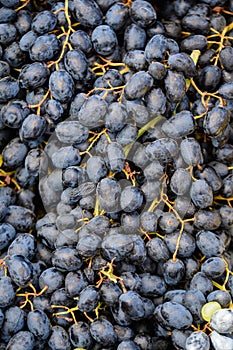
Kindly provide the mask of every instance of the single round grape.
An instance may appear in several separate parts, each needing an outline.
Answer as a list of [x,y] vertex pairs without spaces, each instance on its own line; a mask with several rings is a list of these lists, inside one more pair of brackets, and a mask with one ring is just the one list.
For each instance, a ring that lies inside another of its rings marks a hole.
[[41,310],[34,310],[30,312],[29,312],[27,316],[27,325],[29,330],[33,335],[41,340],[44,340],[48,338],[50,334],[50,324],[48,316]]
[[194,132],[195,128],[194,121],[192,114],[188,111],[181,111],[173,116],[162,125],[162,130],[166,135],[167,136],[175,139],[179,139],[190,134]]
[[93,30],[91,39],[92,39],[93,46],[96,52],[100,55],[107,56],[113,53],[118,44],[117,39],[117,37],[114,31],[110,26],[106,25],[100,25]]
[[0,80],[0,103],[6,103],[12,99],[16,97],[19,92],[19,84],[17,80],[9,75],[1,79]]
[[133,100],[144,96],[151,88],[153,84],[153,79],[150,74],[147,73],[143,71],[142,71],[135,73],[129,80],[126,85],[124,91],[125,97],[129,100]]
[[133,2],[131,7],[130,8],[130,15],[133,21],[142,27],[146,27],[151,25],[156,21],[157,17],[157,16],[156,12],[154,8],[149,2],[142,0],[137,0]]
[[14,348],[18,348],[18,350],[31,350],[34,348],[35,340],[35,339],[32,333],[28,331],[21,331],[17,333],[11,338],[6,347],[6,350],[10,350]]
[[102,12],[97,4],[94,0],[77,0],[79,1],[75,1],[73,5],[72,12],[77,21],[81,23],[82,26],[90,28],[94,28],[97,26],[102,24],[103,18]]
[[222,334],[232,333],[233,327],[233,313],[232,309],[217,309],[212,315],[210,319],[210,327],[216,331]]
[[207,334],[201,331],[194,331],[187,339],[185,345],[185,349],[188,350],[209,350],[210,348],[210,343],[209,338]]
[[97,197],[98,198],[101,209],[102,209],[108,212],[113,212],[117,211],[118,207],[118,203],[120,196],[120,185],[113,179],[108,178],[104,178],[98,183],[96,191]]
[[211,188],[205,180],[198,180],[194,182],[191,187],[190,193],[193,203],[198,207],[202,209],[206,208],[212,205],[213,201],[213,192]]
[[29,49],[29,54],[32,61],[46,62],[52,60],[54,57],[58,52],[60,47],[60,43],[55,34],[45,34],[36,38],[34,42],[30,48]]
[[64,70],[58,70],[60,71],[55,71],[50,75],[49,82],[49,88],[54,98],[63,103],[65,102],[69,102],[72,98],[74,93],[74,83],[72,78],[69,73]]
[[53,30],[56,26],[57,22],[57,18],[55,14],[52,13],[54,12],[48,11],[47,10],[39,13],[34,17],[31,26],[32,30],[38,34],[44,34],[49,32]]

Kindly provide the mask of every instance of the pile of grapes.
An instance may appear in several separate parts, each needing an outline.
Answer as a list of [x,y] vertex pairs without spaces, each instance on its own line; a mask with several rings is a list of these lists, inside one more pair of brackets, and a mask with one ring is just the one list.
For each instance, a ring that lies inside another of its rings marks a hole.
[[233,211],[233,0],[0,0],[0,350],[233,350]]

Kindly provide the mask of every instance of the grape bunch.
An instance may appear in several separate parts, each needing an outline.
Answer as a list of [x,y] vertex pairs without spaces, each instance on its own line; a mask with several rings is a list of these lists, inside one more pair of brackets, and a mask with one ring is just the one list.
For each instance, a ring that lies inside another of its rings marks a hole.
[[0,350],[233,350],[233,162],[233,0],[227,0],[19,0],[0,0]]

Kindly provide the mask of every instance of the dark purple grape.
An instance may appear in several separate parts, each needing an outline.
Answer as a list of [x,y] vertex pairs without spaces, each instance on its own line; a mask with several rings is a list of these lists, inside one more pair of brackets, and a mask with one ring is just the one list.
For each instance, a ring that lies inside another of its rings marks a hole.
[[0,79],[1,79],[10,75],[10,67],[8,63],[4,61],[0,61]]
[[130,291],[126,293],[121,295],[119,299],[119,303],[121,310],[127,314],[131,319],[137,321],[143,319],[145,315],[145,310],[143,301],[139,294],[133,291]]
[[203,349],[204,350],[208,350],[210,347],[210,342],[208,337],[204,332],[200,331],[196,331],[192,333],[186,340],[185,346],[187,350],[190,350],[194,348],[192,347],[197,347],[197,346]]
[[158,223],[160,228],[166,233],[171,233],[175,231],[179,225],[180,224],[176,216],[171,212],[172,213],[166,212],[165,212],[161,214],[161,215],[158,219]]
[[27,89],[34,89],[38,87],[43,86],[47,80],[49,71],[44,63],[37,62],[33,62],[35,63],[25,65],[21,70],[19,76],[19,82],[21,87]]
[[98,344],[99,344],[103,347],[104,346],[111,346],[115,344],[117,340],[117,336],[111,323],[107,320],[103,318],[102,318],[91,323],[90,328],[91,335]]
[[209,65],[205,67],[198,73],[197,79],[199,86],[203,88],[206,91],[215,91],[217,88],[221,80],[221,69],[217,66],[211,65]]
[[203,255],[204,255],[208,258],[213,256],[220,255],[224,252],[225,248],[220,236],[210,231],[201,230],[203,231],[199,231],[196,237],[196,242],[198,247]]
[[14,205],[10,205],[8,208],[7,214],[5,219],[5,223],[6,222],[12,225],[18,231],[23,232],[28,231],[34,227],[35,216],[33,212],[30,210],[24,207]]
[[116,211],[118,207],[118,203],[120,195],[120,188],[119,184],[113,179],[105,178],[98,183],[96,191],[97,197],[99,201],[100,207],[104,210],[108,212],[112,212]]
[[82,266],[82,262],[80,258],[76,249],[69,247],[60,247],[62,248],[58,248],[53,252],[52,259],[52,263],[54,267],[61,271],[75,271],[81,267]]
[[211,211],[205,210],[199,210],[195,215],[195,220],[194,225],[199,229],[212,230],[210,231],[218,229],[221,224],[221,208],[220,210],[220,214],[219,212],[215,210]]
[[189,9],[187,13],[183,18],[182,20],[182,24],[184,29],[195,33],[203,33],[207,34],[209,30],[210,26],[210,21],[208,16],[209,8],[209,7],[204,4],[197,4]]
[[[12,242],[16,235],[16,231],[14,227],[11,224],[7,223],[1,223],[0,226],[0,249],[2,250],[7,247],[8,247],[11,242]],[[4,213],[7,213],[7,208],[6,206],[6,212]]]
[[167,136],[175,139],[179,139],[190,134],[194,132],[195,128],[194,120],[192,114],[188,111],[181,111],[173,116],[168,120],[164,122],[162,126],[162,130],[166,135]]
[[226,269],[226,265],[224,261],[219,257],[212,257],[204,261],[204,262],[201,267],[201,271],[205,273],[206,275],[207,276],[214,279],[219,277],[223,275]]
[[52,333],[48,341],[48,344],[51,349],[52,350],[71,350],[71,345],[70,343],[68,334],[64,328],[58,325],[51,327],[51,333]]
[[159,115],[163,115],[165,113],[166,109],[166,97],[163,92],[161,88],[153,88],[146,94],[145,98],[147,106],[147,109],[151,117],[155,117]]
[[177,329],[185,329],[189,327],[192,323],[193,319],[191,314],[188,310],[187,308],[180,304],[175,302],[165,302],[165,303],[161,305],[161,315],[165,322],[165,326]]
[[60,46],[59,40],[57,38],[55,34],[46,34],[42,35],[37,38],[29,49],[29,54],[32,61],[46,62],[52,60],[57,53],[58,53]]
[[60,169],[70,167],[68,166],[78,165],[80,162],[81,158],[78,150],[72,146],[65,146],[67,147],[62,147],[52,155],[52,162],[54,166]]
[[88,176],[91,181],[97,184],[99,181],[107,175],[107,168],[105,162],[103,158],[99,156],[94,156],[90,158],[89,158],[86,164],[87,164],[86,170]]
[[164,295],[167,289],[166,283],[165,283],[164,279],[159,276],[150,274],[151,273],[143,273],[145,274],[141,275],[141,284],[138,288],[139,291],[142,296],[147,297],[158,297]]
[[44,340],[48,338],[50,334],[51,330],[50,329],[50,324],[48,316],[41,310],[36,309],[28,313],[27,318],[27,325],[29,330],[35,337],[41,339],[39,340]]
[[84,52],[84,54],[90,54],[92,49],[92,44],[91,40],[89,36],[86,32],[81,30],[77,30],[70,35],[69,40],[72,46],[73,47],[77,50],[78,49]]
[[29,11],[22,9],[17,13],[17,19],[15,23],[15,26],[20,35],[23,35],[31,29],[32,17],[31,13]]
[[146,43],[146,34],[145,30],[136,24],[131,24],[127,26],[124,33],[124,44],[126,51],[137,50],[144,50]]
[[170,70],[169,69],[166,77],[165,80],[166,95],[173,103],[177,103],[179,102],[184,98],[186,90],[185,89],[186,85],[185,80],[183,73]]
[[81,23],[82,26],[86,27],[90,27],[92,28],[102,24],[102,13],[99,7],[94,0],[78,0],[74,2],[72,7],[71,8],[73,14],[77,20],[77,21]]
[[147,27],[151,25],[156,21],[157,17],[156,11],[155,10],[151,4],[146,1],[142,0],[136,0],[132,5],[130,8],[130,16],[135,23],[142,27]]
[[24,141],[26,142],[32,140],[36,140],[43,136],[46,130],[47,125],[44,117],[34,114],[29,114],[24,120],[21,126],[20,131],[20,138]]
[[[218,13],[214,13],[210,18],[211,23],[211,27],[212,27],[216,30],[220,31],[221,32],[223,31],[226,25],[226,21],[225,17]],[[219,2],[218,0],[214,1],[209,1],[207,0],[206,3],[210,3],[214,5],[214,3],[219,4],[222,2],[224,2],[224,0],[222,1],[220,0]]]
[[12,99],[16,97],[19,92],[19,85],[17,80],[9,75],[1,79],[0,80],[0,103],[6,103]]
[[61,102],[61,103],[68,102],[72,99],[74,92],[74,83],[72,78],[69,73],[68,73],[64,70],[54,71],[50,76],[49,81],[49,88],[54,98]]
[[88,128],[81,125],[78,122],[74,121],[65,121],[58,124],[55,131],[56,135],[60,142],[67,144],[72,144],[76,143],[78,144],[83,142],[86,141],[89,135],[89,131]]
[[26,32],[21,38],[19,42],[19,45],[22,51],[28,52],[31,47],[34,43],[38,36],[34,31],[30,30],[31,31]]
[[116,102],[114,102],[110,104],[108,108],[108,111],[105,117],[105,124],[106,128],[113,132],[117,132],[121,130],[124,127],[126,119],[127,119],[127,112],[125,106]]
[[[182,235],[179,244],[179,248],[177,254],[178,257],[184,258],[191,257],[194,251],[195,251],[196,245],[194,237],[190,234],[183,230]],[[178,237],[180,233],[179,230],[177,230],[170,233],[166,234],[164,238],[164,241],[168,248],[171,253],[174,254],[176,247]]]
[[87,60],[85,54],[80,50],[79,49],[75,49],[75,50],[70,51],[69,50],[65,56],[64,62],[66,70],[71,76],[73,79],[78,80],[83,80],[85,77],[87,73],[87,67],[88,69]]
[[213,193],[212,189],[205,180],[198,180],[194,182],[193,181],[190,192],[191,198],[194,204],[198,207],[202,209],[206,208],[212,205],[213,201]]
[[231,81],[230,83],[226,83],[221,85],[219,89],[219,95],[224,98],[227,99],[228,99],[232,100],[233,98],[233,84]]
[[101,286],[100,291],[101,297],[106,305],[112,307],[110,306],[114,306],[114,304],[118,302],[118,299],[122,293],[120,287],[113,282],[111,281],[104,281]]
[[103,238],[102,245],[101,244],[103,256],[109,260],[112,260],[115,256],[115,261],[120,261],[124,259],[133,249],[134,246],[133,241],[132,235],[127,235],[119,233],[114,233],[114,234],[110,232],[110,233]]
[[33,350],[35,343],[35,339],[32,333],[28,331],[21,331],[17,333],[11,338],[6,347],[6,350],[12,350],[17,348],[19,350]]
[[106,13],[105,20],[106,23],[113,28],[116,32],[121,30],[125,25],[129,16],[129,12],[128,7],[124,4],[120,2],[116,2],[110,7]]
[[180,259],[172,260],[173,259],[169,260],[163,265],[164,272],[163,276],[166,283],[166,284],[171,285],[176,285],[181,281],[184,276],[185,272],[185,266],[183,262]]
[[9,276],[0,276],[0,307],[3,308],[11,306],[13,304],[15,297],[15,292],[14,287],[12,282],[13,282]]
[[155,80],[163,80],[166,75],[167,71],[163,64],[159,62],[151,62],[148,68],[149,68],[149,72]]
[[158,160],[163,163],[172,162],[178,154],[178,146],[175,140],[174,140],[170,138],[162,138],[148,144],[146,148],[146,153],[148,157],[148,158]]
[[88,283],[82,271],[79,271],[75,272],[70,272],[66,275],[65,282],[65,288],[67,293],[69,297],[74,297],[80,294],[80,293],[84,288],[88,286]]
[[7,264],[9,272],[9,274],[12,280],[16,285],[20,287],[24,287],[31,281],[32,277],[32,266],[29,260],[23,256],[22,255],[12,254],[7,260]]
[[141,71],[134,74],[127,83],[124,90],[125,97],[129,100],[133,100],[139,98],[143,96],[149,91],[153,84],[153,78],[147,73],[143,71]]
[[118,44],[117,39],[117,37],[114,31],[110,26],[106,25],[101,25],[96,27],[92,33],[92,38],[91,36],[93,46],[96,52],[100,55],[107,56],[112,54],[116,48]]
[[7,104],[1,109],[1,118],[3,122],[6,126],[10,128],[17,129],[21,126],[23,121],[29,113],[29,108],[27,108],[27,104],[22,100],[15,100],[11,101]]
[[142,206],[143,200],[143,196],[141,191],[136,187],[130,186],[126,186],[121,193],[120,199],[120,203],[121,209],[125,211],[126,212],[132,212],[138,209]]
[[54,13],[50,11],[43,11],[39,13],[38,13],[33,19],[31,26],[32,30],[38,34],[41,35],[47,33],[51,31],[55,28],[57,23],[57,19],[56,15],[52,14]]
[[24,159],[26,155],[28,150],[26,145],[21,142],[19,138],[14,138],[16,139],[12,139],[3,150],[2,153],[3,163],[4,161],[5,166],[12,167],[16,167],[22,164]]
[[79,296],[78,302],[77,304],[80,311],[84,312],[88,312],[93,311],[97,306],[100,298],[99,291],[94,287],[96,286],[89,285],[88,286],[84,288],[81,292]]
[[220,52],[220,59],[221,63],[223,66],[227,71],[232,71],[233,69],[233,63],[232,59],[233,53],[233,48],[230,46],[225,46]]
[[181,50],[186,52],[190,53],[194,50],[198,50],[203,51],[207,48],[207,44],[208,44],[207,40],[205,36],[200,34],[196,34],[198,35],[190,35],[184,39],[183,40],[181,43]]
[[78,166],[72,166],[65,168],[62,173],[62,182],[63,186],[68,187],[73,187],[71,188],[77,187],[82,183],[86,182],[87,178],[87,176],[86,171],[82,168]]
[[166,39],[164,35],[160,34],[157,34],[153,36],[147,44],[145,48],[145,55],[148,62],[151,63],[158,60],[159,61],[165,58],[166,51],[168,48],[168,44]]
[[118,345],[117,350],[138,350],[143,349],[133,341],[131,340],[125,340],[123,341]]
[[161,238],[156,237],[156,238],[151,239],[146,245],[148,251],[148,255],[149,255],[151,259],[157,262],[161,261],[165,261],[169,259],[170,255],[169,251],[166,244],[164,242]]
[[78,119],[82,125],[89,127],[97,127],[101,119],[102,120],[103,120],[107,112],[107,104],[100,96],[94,95],[92,96],[91,96],[87,99],[85,101],[82,105],[78,113]]
[[26,58],[25,54],[21,49],[18,43],[17,42],[13,42],[5,49],[3,57],[6,62],[12,67],[15,68],[19,67],[25,62],[25,58]]
[[218,302],[222,307],[223,308],[229,308],[231,301],[231,297],[230,293],[224,290],[218,290],[211,292],[207,297],[207,301],[209,302],[214,301]]
[[[8,254],[11,255],[21,255],[25,257],[30,260],[32,260],[35,254],[35,248],[36,244],[35,237],[32,235],[28,233],[21,233],[23,234],[18,234],[17,236],[9,246],[8,249]],[[8,224],[2,224],[5,225],[10,225]]]
[[17,32],[16,28],[13,24],[7,23],[0,23],[0,44],[9,44],[15,40],[17,36]]
[[179,54],[170,55],[168,60],[168,64],[171,68],[177,70],[175,71],[180,71],[184,73],[186,77],[191,77],[195,75],[196,73],[196,69],[194,63],[192,59],[188,54],[184,53],[177,53]]
[[140,50],[131,50],[125,55],[123,60],[126,65],[133,70],[137,71],[141,71],[146,69],[147,64],[146,59],[144,53],[144,51]]
[[80,230],[79,240],[77,244],[76,248],[80,256],[86,258],[94,256],[97,252],[101,245],[101,239],[96,234],[92,233],[85,233],[84,236],[81,236],[81,232]]
[[3,7],[0,9],[0,13],[1,23],[7,23],[14,22],[16,19],[16,12],[12,9],[4,7]]
[[80,321],[77,325],[73,324],[69,329],[68,331],[70,340],[73,346],[80,348],[82,348],[84,347],[88,349],[92,344],[92,339],[90,331],[90,328],[87,323]]
[[140,215],[140,224],[143,230],[147,231],[148,232],[155,232],[157,227],[157,216],[152,212],[146,212],[148,211],[144,212]]
[[51,293],[61,287],[64,281],[64,275],[54,267],[52,267],[43,271],[39,278],[39,285],[42,290],[46,285],[48,288],[46,292],[49,293]]
[[183,140],[180,145],[180,150],[182,157],[187,164],[191,166],[195,166],[201,163],[202,161],[202,153],[201,148],[199,144],[196,139],[192,138],[187,138]]
[[186,170],[182,168],[178,168],[174,173],[171,178],[170,184],[171,188],[172,191],[177,195],[183,195],[189,191],[192,182],[191,178],[190,173]]
[[24,328],[25,324],[25,311],[16,306],[10,306],[5,312],[5,316],[3,325],[1,329],[2,334],[1,335],[1,339],[7,342],[8,342],[13,335],[16,334]]
[[208,167],[208,165],[203,171],[199,173],[199,175],[200,179],[204,179],[211,187],[214,193],[220,190],[222,186],[223,185],[222,180],[215,171],[212,167]]

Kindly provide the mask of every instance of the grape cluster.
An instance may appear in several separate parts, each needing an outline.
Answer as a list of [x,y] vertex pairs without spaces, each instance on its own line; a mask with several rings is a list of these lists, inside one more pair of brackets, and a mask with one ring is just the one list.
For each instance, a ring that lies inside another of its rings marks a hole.
[[0,350],[233,350],[233,255],[231,239],[233,235],[233,0],[227,0],[57,0],[0,0],[0,328]]

